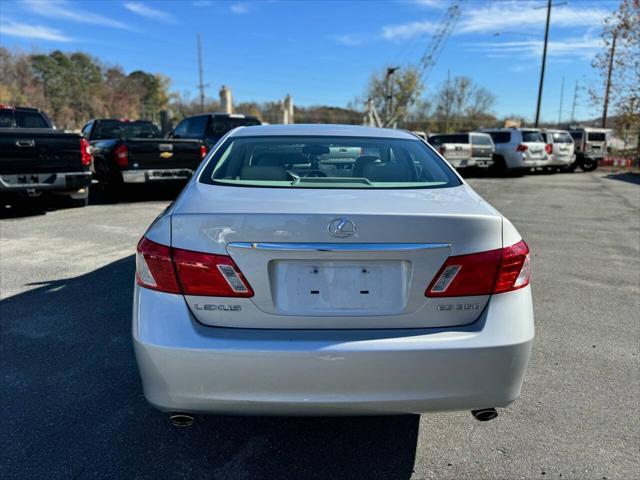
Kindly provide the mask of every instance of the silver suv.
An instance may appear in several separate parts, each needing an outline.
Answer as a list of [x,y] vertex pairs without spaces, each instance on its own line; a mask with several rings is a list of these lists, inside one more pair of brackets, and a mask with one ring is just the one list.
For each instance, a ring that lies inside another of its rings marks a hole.
[[539,129],[513,128],[503,128],[501,129],[488,129],[482,130],[490,135],[495,145],[494,163],[497,168],[504,171],[528,170],[534,167],[543,167],[548,165],[549,161],[547,154],[545,141]]

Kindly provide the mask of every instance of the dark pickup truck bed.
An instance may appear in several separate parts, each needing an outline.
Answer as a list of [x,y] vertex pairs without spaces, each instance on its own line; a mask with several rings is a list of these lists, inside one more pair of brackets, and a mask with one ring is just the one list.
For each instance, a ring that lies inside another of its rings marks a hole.
[[52,129],[42,128],[0,128],[0,193],[7,194],[19,193],[34,196],[46,191],[59,194],[68,195],[72,198],[78,197],[84,204],[91,181],[90,163],[91,165],[91,156],[89,152],[82,153],[82,137],[77,134],[60,132]]
[[[173,180],[187,180],[199,166],[206,152],[200,140],[182,140],[162,138],[159,132],[151,122],[143,121],[93,120],[82,129],[90,141],[94,158],[95,175],[99,183],[111,190],[116,190],[123,183],[142,183]],[[112,134],[113,138],[103,138]]]

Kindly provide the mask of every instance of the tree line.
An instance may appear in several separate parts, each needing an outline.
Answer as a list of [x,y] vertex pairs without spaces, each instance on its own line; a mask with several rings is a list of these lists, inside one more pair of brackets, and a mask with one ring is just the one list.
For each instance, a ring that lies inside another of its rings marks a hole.
[[169,102],[169,81],[166,77],[138,70],[125,75],[121,66],[109,66],[82,52],[66,53],[57,50],[47,54],[28,54],[13,52],[0,47],[0,103],[34,107],[39,108],[48,113],[58,128],[65,129],[80,128],[88,119],[98,117],[120,117],[143,118],[159,121],[161,111],[167,109]]

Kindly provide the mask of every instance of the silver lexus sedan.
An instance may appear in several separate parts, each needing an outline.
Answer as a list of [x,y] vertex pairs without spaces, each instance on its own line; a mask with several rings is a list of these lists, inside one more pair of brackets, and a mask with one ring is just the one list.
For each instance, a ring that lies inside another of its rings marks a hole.
[[511,223],[470,188],[443,158],[423,140],[406,131],[335,125],[276,125],[237,128],[219,140],[176,201],[154,221],[138,244],[133,315],[133,339],[145,395],[150,404],[187,422],[197,413],[296,415],[394,414],[467,409],[482,421],[496,416],[495,407],[505,407],[519,395],[534,337],[529,248]]

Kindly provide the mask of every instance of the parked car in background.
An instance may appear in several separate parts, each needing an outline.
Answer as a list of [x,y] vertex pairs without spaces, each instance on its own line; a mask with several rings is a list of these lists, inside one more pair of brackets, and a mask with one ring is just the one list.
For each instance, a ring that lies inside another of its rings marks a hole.
[[575,162],[574,142],[569,132],[563,130],[548,129],[540,131],[547,144],[547,151],[550,151],[548,167],[552,168],[557,167],[568,171]]
[[[184,426],[197,413],[304,415],[404,414],[446,410],[472,410],[476,419],[487,420],[498,415],[493,407],[507,406],[519,395],[534,337],[529,248],[511,223],[475,193],[435,151],[408,131],[341,125],[276,125],[236,129],[224,138],[183,191],[180,197],[154,221],[138,244],[132,334],[146,400]],[[367,152],[338,169],[325,162],[341,150]]]
[[599,160],[606,158],[607,154],[607,140],[608,130],[599,128],[580,127],[582,128],[571,129],[569,132],[573,138],[575,145],[576,160],[574,168],[577,166],[586,171],[592,171],[597,168]]
[[515,128],[502,128],[500,129],[483,129],[482,131],[490,135],[495,145],[494,164],[495,168],[504,172],[510,171],[517,172],[524,172],[536,167],[543,167],[547,166],[549,162],[546,143],[539,129]]
[[447,135],[433,135],[433,145],[438,144],[448,143],[460,145],[467,144],[470,146],[470,159],[467,166],[473,166],[483,168],[490,168],[493,164],[493,156],[495,147],[490,135],[486,133],[478,132],[469,132],[465,133],[459,133]]
[[214,113],[208,113],[185,118],[167,135],[167,138],[178,139],[194,139],[202,141],[203,145],[208,149],[212,148],[226,133],[235,128],[243,126],[255,126],[261,124],[260,120],[256,117],[248,115],[238,114]]
[[189,179],[206,154],[206,149],[199,140],[164,139],[158,127],[149,121],[120,119],[95,119],[88,122],[82,129],[82,133],[90,142],[94,157],[94,174],[100,185],[112,193],[116,192],[123,184],[178,180],[184,181]]
[[53,124],[45,113],[35,108],[15,107],[0,105],[0,194],[4,197],[40,197],[54,194],[67,206],[87,206],[91,179],[91,170],[92,157],[88,141],[77,134],[61,132],[54,129]]
[[429,136],[428,143],[434,147],[454,168],[459,169],[471,167],[475,166],[475,162],[472,158],[472,149],[469,143],[467,134],[434,134]]

